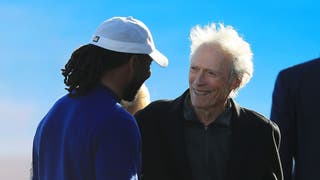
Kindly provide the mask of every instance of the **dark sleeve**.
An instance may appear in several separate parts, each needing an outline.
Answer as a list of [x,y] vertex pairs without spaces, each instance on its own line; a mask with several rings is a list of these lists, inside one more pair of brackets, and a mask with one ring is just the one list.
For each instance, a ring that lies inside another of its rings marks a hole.
[[270,121],[272,128],[272,145],[273,143],[272,150],[272,176],[271,180],[282,180],[284,179],[283,174],[283,172],[280,157],[279,153],[280,141],[281,137],[279,128],[278,127],[275,123],[271,122]]
[[[31,175],[31,180],[36,180],[40,179],[38,177],[38,171],[37,173],[38,166],[38,162],[37,164],[38,160],[38,156],[35,150],[35,147],[33,147],[33,152],[32,163],[31,172],[30,177]],[[33,146],[35,146],[34,144]]]
[[151,180],[170,179],[166,175],[166,166],[165,159],[169,157],[166,156],[166,151],[167,149],[164,144],[163,137],[159,128],[159,121],[161,120],[162,116],[159,109],[158,105],[151,104],[144,109],[140,111],[135,114],[135,118],[137,119],[138,125],[140,129],[142,140],[142,180]]
[[264,141],[266,146],[265,146],[263,151],[265,151],[265,159],[268,163],[265,167],[265,174],[264,174],[262,179],[265,180],[284,180],[281,162],[279,152],[280,138],[280,132],[278,126],[274,123],[268,120],[269,121],[269,125],[265,134],[266,135]]
[[273,93],[272,103],[271,116],[271,120],[279,126],[281,134],[280,154],[282,166],[283,171],[285,180],[291,180],[292,173],[293,160],[295,153],[295,130],[294,132],[295,127],[294,122],[295,118],[294,111],[294,97],[292,92],[287,85],[290,81],[286,78],[286,70],[279,73],[276,81]]
[[39,160],[39,151],[40,137],[42,133],[42,128],[44,121],[42,120],[39,124],[37,128],[36,134],[35,134],[33,142],[32,155],[32,163],[31,174],[31,178],[32,180],[36,180],[40,179],[39,174],[38,162]]

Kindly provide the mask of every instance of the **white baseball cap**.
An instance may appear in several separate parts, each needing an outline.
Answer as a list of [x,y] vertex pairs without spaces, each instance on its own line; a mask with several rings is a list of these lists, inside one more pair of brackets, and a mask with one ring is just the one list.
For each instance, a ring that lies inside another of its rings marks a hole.
[[109,50],[127,53],[148,54],[156,63],[165,68],[168,64],[168,59],[161,53],[156,49],[153,40],[151,33],[146,25],[142,22],[132,17],[113,17],[105,21],[98,27],[91,40],[89,43]]

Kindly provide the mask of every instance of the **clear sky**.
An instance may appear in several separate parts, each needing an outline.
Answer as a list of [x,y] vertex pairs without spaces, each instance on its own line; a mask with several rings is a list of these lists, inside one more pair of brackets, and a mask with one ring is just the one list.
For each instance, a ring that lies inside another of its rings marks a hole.
[[64,89],[63,78],[60,72],[73,51],[80,46],[86,44],[98,25],[104,20],[113,16],[132,16],[143,21],[150,29],[158,49],[169,58],[169,68],[162,68],[153,63],[152,68],[152,77],[146,82],[151,94],[151,100],[164,99],[169,99],[179,96],[188,86],[189,50],[190,43],[188,37],[190,28],[198,24],[204,25],[214,22],[220,22],[234,27],[251,45],[254,55],[254,76],[247,86],[240,91],[236,101],[243,106],[254,109],[269,118],[272,92],[275,79],[279,70],[320,56],[320,28],[319,1],[305,0],[270,0],[266,1],[248,0],[198,0],[194,1],[182,0],[163,0],[159,1],[141,0],[122,1],[118,0],[93,0],[87,1],[71,0],[67,1],[57,0],[36,1],[32,0],[19,1],[11,0],[6,1],[0,0],[0,124],[0,154],[26,154],[30,156],[32,139],[38,123],[57,99],[66,93]]

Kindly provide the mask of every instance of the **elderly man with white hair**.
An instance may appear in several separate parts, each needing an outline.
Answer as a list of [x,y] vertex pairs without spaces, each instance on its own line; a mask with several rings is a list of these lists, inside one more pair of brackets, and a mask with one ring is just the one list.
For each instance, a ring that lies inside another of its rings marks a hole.
[[191,44],[189,79],[189,88],[179,97],[173,100],[161,100],[154,102],[136,114],[142,137],[142,180],[156,180],[160,179],[171,180],[271,180],[283,178],[278,150],[280,139],[280,133],[277,125],[255,111],[241,107],[233,100],[239,89],[245,86],[251,78],[253,73],[252,52],[248,43],[240,37],[233,27],[220,24],[218,28],[215,23],[203,27],[197,26],[192,29],[190,34]]

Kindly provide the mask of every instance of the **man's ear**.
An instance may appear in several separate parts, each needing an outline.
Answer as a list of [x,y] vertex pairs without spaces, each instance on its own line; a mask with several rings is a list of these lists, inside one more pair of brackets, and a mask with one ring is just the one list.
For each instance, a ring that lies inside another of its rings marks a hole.
[[233,90],[238,88],[240,86],[241,82],[241,80],[239,78],[235,77],[234,77],[232,81],[231,88],[232,90],[233,88]]
[[136,67],[140,65],[138,64],[142,61],[139,60],[139,56],[137,55],[132,55],[129,60],[129,63],[132,68],[138,68]]
[[127,65],[128,67],[128,75],[133,75],[135,72],[137,68],[138,64],[138,56],[136,55],[132,55],[129,60]]

